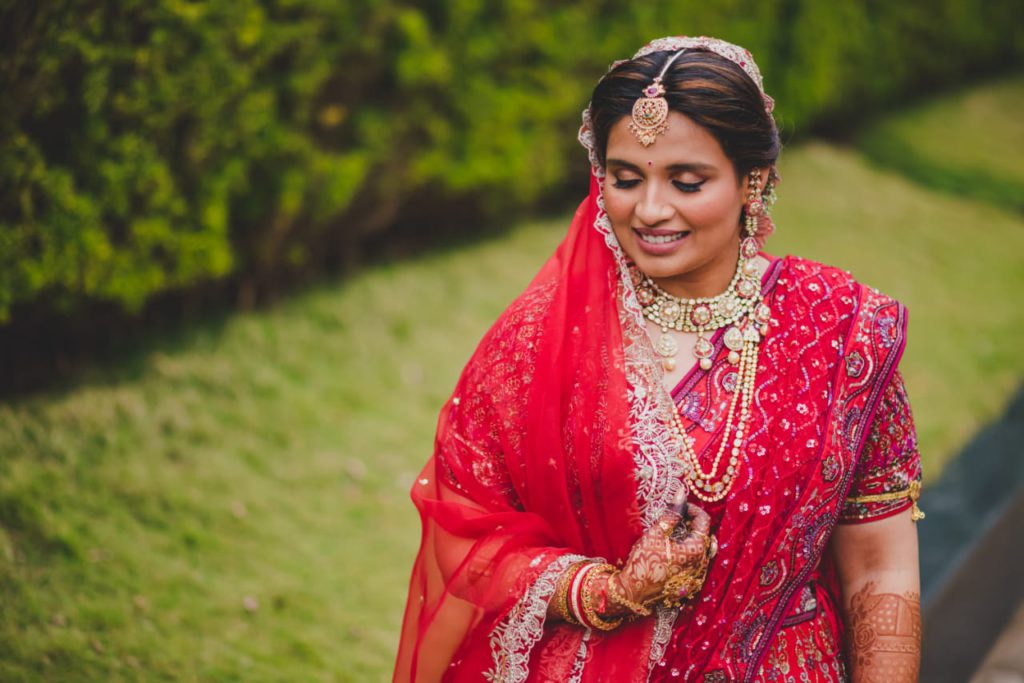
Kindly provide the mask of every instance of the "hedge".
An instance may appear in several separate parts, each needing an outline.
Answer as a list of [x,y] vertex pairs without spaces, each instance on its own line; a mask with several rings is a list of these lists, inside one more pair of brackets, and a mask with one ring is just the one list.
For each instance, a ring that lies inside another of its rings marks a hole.
[[400,218],[465,209],[482,221],[516,214],[564,190],[566,179],[582,174],[586,161],[573,139],[580,111],[609,61],[629,54],[649,38],[673,33],[714,34],[748,46],[758,59],[789,135],[824,123],[847,124],[909,93],[950,86],[975,73],[997,70],[1024,54],[1016,1],[919,0],[822,3],[802,0],[747,2],[569,2],[557,0],[457,0],[410,3],[393,0],[66,0],[0,4],[0,323],[31,310],[71,311],[89,302],[116,301],[135,311],[156,294],[231,277],[258,288],[284,272],[310,272],[358,260],[369,235],[387,234]]

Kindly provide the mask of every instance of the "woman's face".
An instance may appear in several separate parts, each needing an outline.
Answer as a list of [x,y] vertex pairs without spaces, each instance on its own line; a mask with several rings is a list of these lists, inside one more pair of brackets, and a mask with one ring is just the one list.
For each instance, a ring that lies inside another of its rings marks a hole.
[[718,295],[735,272],[740,236],[740,217],[748,180],[738,181],[734,167],[712,134],[683,114],[671,110],[667,121],[668,129],[649,147],[643,147],[628,128],[629,116],[621,119],[611,128],[606,151],[606,175],[603,188],[606,210],[620,245],[636,266],[672,294],[689,297]]

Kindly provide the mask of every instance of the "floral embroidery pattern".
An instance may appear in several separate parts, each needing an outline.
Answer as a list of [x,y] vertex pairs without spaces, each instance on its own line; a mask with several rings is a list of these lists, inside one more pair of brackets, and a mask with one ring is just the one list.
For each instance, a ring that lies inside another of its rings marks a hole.
[[771,560],[762,567],[760,578],[760,584],[765,587],[773,585],[778,579],[781,573],[779,568],[779,564],[777,560]]
[[766,655],[755,683],[844,683],[848,680],[841,649],[832,630],[824,618],[814,618],[781,629],[775,638],[771,648]]

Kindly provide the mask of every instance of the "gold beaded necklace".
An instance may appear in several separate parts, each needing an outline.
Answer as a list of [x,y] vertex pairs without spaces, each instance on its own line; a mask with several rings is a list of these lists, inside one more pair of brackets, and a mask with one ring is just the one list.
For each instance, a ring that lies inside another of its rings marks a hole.
[[[753,322],[748,320],[742,330],[743,345],[738,364],[738,380],[731,399],[726,417],[721,441],[709,472],[703,469],[692,447],[678,410],[673,406],[673,428],[681,443],[680,458],[683,462],[686,481],[691,492],[704,502],[716,502],[727,495],[738,472],[741,450],[751,418],[750,406],[752,402],[761,334]],[[728,448],[729,458],[719,481],[715,481],[725,453]]]
[[[707,333],[729,326],[722,339],[729,350],[729,362],[737,366],[738,380],[726,415],[722,438],[709,471],[703,469],[692,447],[678,410],[673,409],[673,428],[681,443],[679,458],[683,461],[684,476],[691,492],[704,502],[715,502],[727,496],[738,472],[742,446],[750,421],[760,341],[766,333],[770,312],[762,297],[753,259],[758,254],[758,245],[752,238],[742,240],[735,276],[725,291],[716,297],[691,299],[673,297],[659,287],[645,275],[634,269],[633,278],[645,318],[661,327],[662,333],[655,346],[666,371],[674,369],[678,345],[668,330],[697,332],[698,338],[694,351],[702,370],[711,369],[714,346],[707,337]],[[719,478],[719,471],[727,449],[730,456]]]

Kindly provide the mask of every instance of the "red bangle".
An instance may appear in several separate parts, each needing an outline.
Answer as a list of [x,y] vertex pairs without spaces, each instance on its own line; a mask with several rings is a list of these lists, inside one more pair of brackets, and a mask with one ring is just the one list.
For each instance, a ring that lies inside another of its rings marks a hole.
[[609,575],[616,570],[612,564],[603,563],[591,565],[582,581],[581,592],[579,603],[582,616],[581,620],[588,628],[609,631],[615,629],[623,623],[623,619],[606,620],[598,613],[600,609],[595,609],[592,588],[593,581],[601,575]]
[[582,603],[583,591],[587,575],[598,564],[594,563],[590,563],[582,566],[573,578],[570,584],[569,599],[570,612],[577,621],[587,628],[592,628],[592,626],[586,618]]

